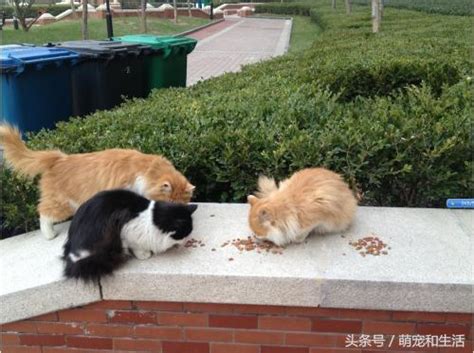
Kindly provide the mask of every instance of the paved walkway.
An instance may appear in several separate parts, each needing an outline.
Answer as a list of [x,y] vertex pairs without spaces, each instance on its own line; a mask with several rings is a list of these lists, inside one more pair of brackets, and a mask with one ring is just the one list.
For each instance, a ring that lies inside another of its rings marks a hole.
[[291,32],[291,20],[279,19],[247,18],[228,18],[225,21],[190,35],[190,36],[199,40],[195,49],[188,57],[187,86],[192,85],[199,81],[220,75],[227,72],[234,72],[239,71],[242,65],[253,63],[283,54],[287,51]]

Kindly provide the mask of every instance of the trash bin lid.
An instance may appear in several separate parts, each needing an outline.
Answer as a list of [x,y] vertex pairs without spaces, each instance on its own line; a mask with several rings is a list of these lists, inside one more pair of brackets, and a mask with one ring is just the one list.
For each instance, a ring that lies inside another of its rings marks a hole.
[[125,54],[146,54],[152,49],[148,46],[142,45],[138,43],[128,43],[112,41],[84,40],[78,41],[67,41],[54,44],[49,44],[59,47],[68,49],[82,55],[97,57],[110,58],[116,55]]
[[179,37],[167,36],[163,36],[159,38],[159,40],[173,47],[177,47],[177,46],[185,48],[187,53],[189,54],[195,47],[197,43],[197,40],[189,37]]
[[0,51],[2,51],[6,49],[19,48],[25,48],[24,46],[17,44],[10,44],[8,45],[0,45]]
[[0,45],[0,54],[3,54],[5,50],[14,49],[26,49],[31,48],[36,46],[33,44],[29,44],[23,43],[25,44],[16,44]]
[[165,56],[169,55],[170,51],[174,49],[184,49],[187,55],[188,54],[193,51],[197,43],[197,40],[187,37],[164,36],[142,35],[126,35],[124,36],[112,38],[119,41],[138,43],[149,45],[154,48],[161,48],[165,49]]
[[138,34],[140,35],[127,35],[119,37],[114,37],[113,40],[116,41],[120,42],[120,41],[124,42],[133,43],[145,44],[150,46],[155,49],[160,48],[166,48],[169,44],[164,42],[160,39],[162,37],[157,36],[142,34]]
[[66,61],[73,63],[77,62],[79,55],[71,51],[59,48],[29,47],[31,46],[20,46],[16,47],[2,48],[0,56],[0,68],[1,72],[12,71],[22,72],[26,65],[43,65],[51,63],[59,63]]

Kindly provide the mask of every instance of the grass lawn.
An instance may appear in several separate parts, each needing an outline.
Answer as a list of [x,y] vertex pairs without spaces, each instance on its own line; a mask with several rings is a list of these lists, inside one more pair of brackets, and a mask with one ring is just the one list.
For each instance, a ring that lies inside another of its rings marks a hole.
[[256,14],[255,17],[271,17],[280,18],[285,17],[293,19],[292,29],[291,33],[289,51],[291,53],[302,51],[311,47],[312,43],[321,31],[320,27],[314,24],[309,17],[293,15],[289,16],[285,16],[272,14]]
[[321,32],[320,27],[314,24],[309,17],[299,16],[292,16],[293,20],[292,30],[291,34],[289,52],[292,53],[302,51],[311,47],[315,39]]
[[[28,33],[21,30],[14,31],[12,26],[6,26],[1,34],[1,44],[24,43],[41,44],[49,42],[54,42],[81,39],[81,20],[65,20],[53,24],[42,26],[33,26]],[[188,17],[179,17],[176,25],[173,20],[150,18],[147,20],[148,28],[148,33],[161,35],[176,34],[207,23],[210,21],[206,19]],[[114,18],[113,23],[115,36],[140,33],[140,29],[139,18]],[[102,39],[106,38],[106,20],[92,19],[89,22],[89,33],[90,39]]]

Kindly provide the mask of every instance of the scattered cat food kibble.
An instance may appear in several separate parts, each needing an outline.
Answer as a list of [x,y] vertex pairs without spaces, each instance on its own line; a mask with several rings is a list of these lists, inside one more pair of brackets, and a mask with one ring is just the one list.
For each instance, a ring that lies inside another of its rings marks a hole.
[[[276,255],[283,255],[284,248],[276,245],[273,243],[265,241],[258,241],[255,237],[249,236],[246,238],[235,238],[231,240],[226,241],[219,246],[222,248],[231,245],[238,249],[240,253],[252,251],[255,251],[260,254],[263,253],[270,253]],[[185,242],[184,247],[187,248],[198,248],[206,246],[202,241],[192,238]],[[214,248],[210,248],[214,253],[218,249]],[[229,258],[228,261],[234,261],[234,258]]]
[[376,236],[372,234],[372,235],[359,239],[353,242],[349,242],[349,245],[353,246],[359,252],[361,256],[365,257],[368,255],[378,256],[381,255],[388,255],[388,251],[385,249],[392,249],[386,245],[383,241]]
[[198,240],[193,238],[192,238],[188,240],[187,240],[184,245],[185,248],[193,248],[202,247],[206,245],[200,240]]
[[249,236],[243,239],[239,238],[233,239],[230,243],[230,240],[222,244],[221,247],[224,247],[230,244],[237,248],[241,252],[247,251],[252,251],[256,250],[258,254],[263,252],[282,255],[284,248],[276,245],[270,242],[264,241],[259,241],[253,237]]

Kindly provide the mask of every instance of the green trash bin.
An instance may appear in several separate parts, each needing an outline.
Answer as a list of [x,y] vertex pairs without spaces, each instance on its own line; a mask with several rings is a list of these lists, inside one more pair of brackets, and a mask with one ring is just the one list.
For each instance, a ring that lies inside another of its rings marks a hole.
[[148,79],[148,86],[150,90],[154,88],[185,87],[187,74],[187,55],[193,51],[197,43],[196,39],[185,37],[157,36],[148,35],[127,35],[125,36],[113,38],[114,41],[128,42],[141,44],[151,46],[156,52],[146,58],[146,71]]

